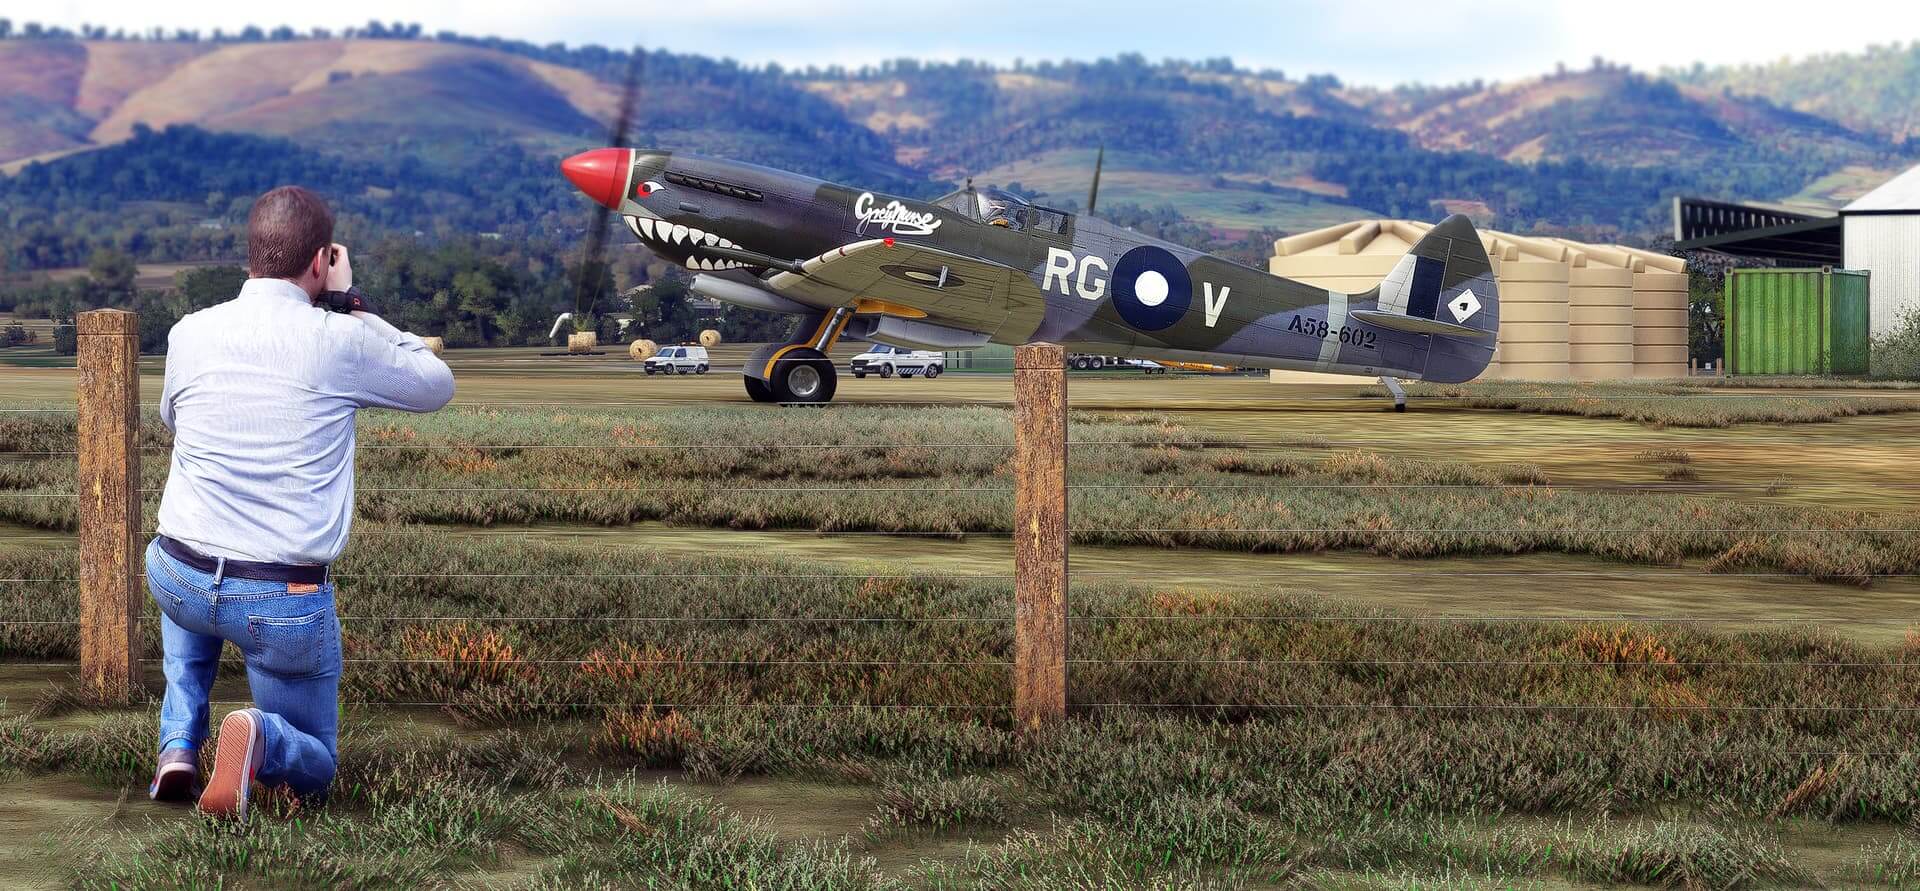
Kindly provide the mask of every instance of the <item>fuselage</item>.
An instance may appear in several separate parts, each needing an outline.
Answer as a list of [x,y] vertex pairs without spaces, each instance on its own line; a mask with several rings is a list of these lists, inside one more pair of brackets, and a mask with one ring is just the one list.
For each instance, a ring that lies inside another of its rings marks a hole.
[[1353,321],[1348,311],[1371,308],[1370,294],[1349,295],[1298,282],[1091,218],[1030,204],[1006,193],[968,188],[934,201],[919,201],[845,186],[757,165],[658,150],[634,149],[624,171],[614,167],[602,201],[621,215],[630,231],[656,253],[695,272],[759,288],[771,270],[747,260],[751,254],[793,263],[863,240],[894,239],[1003,264],[1016,272],[1005,299],[954,306],[930,280],[923,289],[894,289],[887,301],[934,323],[1007,345],[1049,340],[1079,351],[1173,360],[1444,380],[1477,374],[1485,355],[1449,356],[1438,338]]

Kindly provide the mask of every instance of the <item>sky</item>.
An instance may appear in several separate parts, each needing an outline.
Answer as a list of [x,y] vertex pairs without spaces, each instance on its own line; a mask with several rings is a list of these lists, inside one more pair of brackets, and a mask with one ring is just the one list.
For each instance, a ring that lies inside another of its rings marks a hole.
[[1243,68],[1284,70],[1289,76],[1331,72],[1347,83],[1377,85],[1517,79],[1551,70],[1558,62],[1584,68],[1595,55],[1651,72],[1666,66],[1759,62],[1920,39],[1920,2],[1826,0],[1816,7],[1759,0],[1620,0],[1572,3],[1561,0],[1369,0],[1322,2],[1235,0],[971,0],[967,2],[840,0],[572,0],[543,4],[429,0],[410,2],[347,0],[267,7],[256,0],[35,0],[30,5],[0,2],[0,17],[76,27],[84,22],[132,30],[154,27],[238,30],[246,25],[338,28],[372,19],[421,23],[425,29],[573,44],[638,45],[790,67],[837,64],[853,67],[899,57],[988,60],[1093,59],[1133,51],[1153,59],[1230,57]]

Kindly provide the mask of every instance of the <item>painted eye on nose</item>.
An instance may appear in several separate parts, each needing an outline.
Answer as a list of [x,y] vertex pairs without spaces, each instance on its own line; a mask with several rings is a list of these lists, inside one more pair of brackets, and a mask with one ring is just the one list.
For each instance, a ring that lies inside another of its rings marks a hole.
[[642,198],[646,197],[655,192],[662,190],[664,187],[658,182],[649,180],[642,182],[635,187],[635,196]]

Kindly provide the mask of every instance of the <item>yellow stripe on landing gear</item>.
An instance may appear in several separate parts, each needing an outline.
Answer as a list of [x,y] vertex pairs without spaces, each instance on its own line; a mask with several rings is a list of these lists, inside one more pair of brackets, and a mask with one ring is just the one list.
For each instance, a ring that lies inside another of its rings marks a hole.
[[836,342],[853,315],[851,311],[836,310],[825,314],[815,332],[807,341],[785,345],[770,356],[763,370],[764,379],[771,380],[774,374],[774,369],[781,358],[794,349],[806,347],[817,349],[824,357]]

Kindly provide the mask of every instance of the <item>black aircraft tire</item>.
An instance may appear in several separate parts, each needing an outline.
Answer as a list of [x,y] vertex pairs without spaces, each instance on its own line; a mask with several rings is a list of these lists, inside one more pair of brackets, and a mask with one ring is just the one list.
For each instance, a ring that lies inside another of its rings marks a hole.
[[768,383],[752,376],[745,376],[743,379],[746,391],[751,399],[755,402],[764,403],[775,401],[773,392]]
[[837,376],[835,367],[831,361],[812,349],[795,350],[782,359],[770,384],[777,402],[789,404],[823,404],[831,401],[837,388]]

